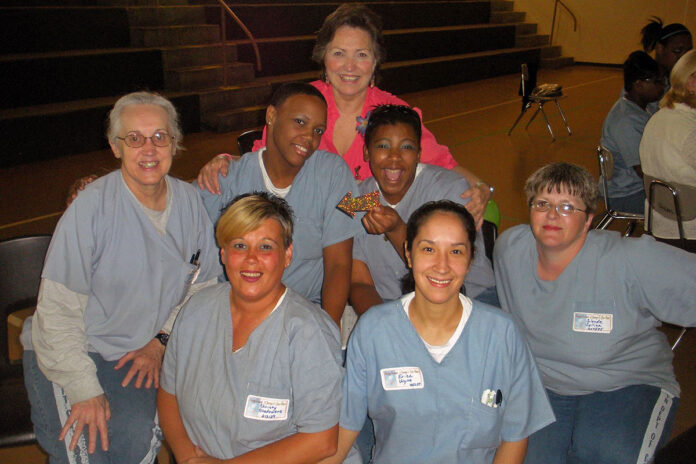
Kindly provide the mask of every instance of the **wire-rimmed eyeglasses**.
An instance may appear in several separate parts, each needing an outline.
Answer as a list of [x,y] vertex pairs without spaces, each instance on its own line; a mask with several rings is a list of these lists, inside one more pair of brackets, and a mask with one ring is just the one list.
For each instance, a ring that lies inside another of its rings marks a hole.
[[120,140],[123,140],[126,145],[132,148],[138,148],[144,146],[147,140],[150,139],[153,145],[159,147],[166,147],[170,145],[174,137],[169,135],[166,131],[162,130],[154,132],[152,136],[147,137],[137,131],[128,132],[125,137],[115,137]]

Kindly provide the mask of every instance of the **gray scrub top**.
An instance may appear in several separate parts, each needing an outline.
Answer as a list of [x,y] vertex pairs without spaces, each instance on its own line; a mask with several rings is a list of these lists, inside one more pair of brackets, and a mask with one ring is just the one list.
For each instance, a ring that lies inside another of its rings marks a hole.
[[282,301],[252,333],[243,347],[233,353],[233,330],[229,302],[230,284],[226,282],[197,292],[180,312],[166,351],[162,372],[161,387],[177,397],[181,417],[191,440],[208,454],[221,459],[232,458],[299,432],[314,433],[329,429],[338,423],[340,405],[342,376],[340,340],[337,327],[323,310],[288,288]]
[[[378,294],[386,301],[395,299],[401,296],[400,280],[409,270],[390,242],[384,240],[384,235],[368,234],[363,227],[355,239],[353,250],[353,259],[361,261],[368,266]],[[396,207],[397,212],[403,221],[407,222],[411,214],[423,204],[429,201],[447,199],[464,205],[470,200],[461,198],[461,193],[469,189],[469,185],[465,178],[454,172],[434,165],[420,164],[420,171],[407,192]],[[495,278],[490,260],[485,255],[483,237],[479,229],[475,239],[476,255],[464,282],[467,296],[474,298],[487,288],[495,286]],[[379,189],[376,179],[372,177],[362,182],[359,187],[362,195]],[[384,206],[388,204],[380,193],[380,201]]]
[[164,236],[160,235],[122,179],[121,171],[117,170],[96,180],[85,188],[63,214],[53,235],[41,277],[57,282],[74,292],[88,296],[84,317],[85,331],[89,344],[89,350],[98,352],[108,361],[116,360],[149,342],[165,324],[173,308],[180,303],[187,290],[187,284],[195,267],[189,260],[200,249],[199,261],[201,266],[198,282],[209,280],[222,274],[212,226],[199,196],[191,185],[168,176],[167,183],[172,192],[172,205]]
[[664,334],[656,329],[663,321],[685,326],[696,326],[696,255],[656,241],[651,237],[623,238],[617,232],[593,230],[589,232],[581,250],[556,280],[546,281],[539,278],[537,272],[538,253],[530,225],[520,225],[507,230],[498,238],[494,252],[497,287],[503,310],[509,312],[524,332],[536,359],[545,386],[558,394],[573,395],[616,390],[627,386],[643,384],[661,387],[677,397],[681,393],[672,368],[672,352]]
[[[293,210],[294,218],[293,247],[293,258],[291,264],[284,272],[283,283],[315,303],[320,304],[323,279],[323,249],[329,246],[351,238],[363,227],[358,217],[352,218],[336,208],[343,196],[350,191],[357,192],[357,187],[348,167],[340,156],[335,154],[318,150],[309,157],[293,181],[290,191],[285,198]],[[219,176],[221,195],[212,194],[206,190],[200,191],[206,209],[213,222],[217,221],[223,208],[238,195],[255,191],[266,191],[256,151],[245,155],[237,161],[230,163],[227,177]]]

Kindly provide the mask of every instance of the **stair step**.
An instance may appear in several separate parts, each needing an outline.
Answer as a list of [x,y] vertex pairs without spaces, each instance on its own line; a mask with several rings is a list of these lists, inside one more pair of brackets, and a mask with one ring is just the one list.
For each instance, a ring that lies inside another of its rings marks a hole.
[[[222,63],[221,44],[216,44],[212,45],[208,44],[195,45],[165,48],[161,48],[163,65],[164,69],[170,69],[217,64]],[[227,58],[228,62],[234,62],[238,59],[236,46],[227,44],[226,47]]]
[[169,26],[159,27],[135,27],[131,28],[131,42],[133,46],[148,47],[175,46],[181,45],[204,44],[216,43],[220,40],[219,25],[199,24],[192,25]]
[[541,57],[542,59],[547,58],[553,58],[560,57],[561,55],[561,46],[557,45],[550,45],[547,47],[542,48],[541,53]]
[[[172,69],[165,71],[165,87],[169,90],[174,90],[181,91],[210,88],[222,85],[224,80],[222,65],[209,65],[186,68]],[[228,84],[252,81],[254,78],[254,70],[252,64],[235,62],[228,65]]]
[[516,35],[537,34],[538,25],[535,23],[515,23]]
[[515,46],[519,48],[532,47],[540,47],[549,44],[549,36],[541,34],[530,34],[526,35],[520,35],[516,36]]
[[225,86],[205,91],[199,92],[200,98],[200,109],[203,114],[243,107],[255,106],[269,101],[272,93],[272,87],[270,83],[264,83],[250,82],[232,86]]
[[257,105],[248,107],[240,108],[228,111],[213,112],[203,115],[202,120],[203,125],[218,132],[227,132],[246,128],[263,126],[265,122],[266,105]]
[[540,67],[545,68],[552,69],[556,69],[564,67],[571,66],[574,64],[574,58],[566,56],[557,56],[559,57],[547,58],[542,58],[540,63]]
[[514,5],[514,1],[491,0],[491,12],[513,11]]
[[204,24],[206,21],[206,8],[203,6],[177,5],[175,6],[140,6],[127,8],[129,23],[132,27],[161,26],[172,25],[199,24]]
[[97,5],[112,6],[160,6],[183,5],[187,5],[189,2],[186,0],[96,0]]
[[490,17],[490,22],[494,24],[517,23],[524,22],[526,14],[525,12],[507,11],[492,11]]

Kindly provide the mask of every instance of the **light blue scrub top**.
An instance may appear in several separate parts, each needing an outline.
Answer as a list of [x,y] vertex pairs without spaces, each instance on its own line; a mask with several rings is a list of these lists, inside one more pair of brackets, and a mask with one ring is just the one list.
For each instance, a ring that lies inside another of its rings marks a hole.
[[622,96],[613,106],[604,121],[600,143],[612,152],[614,159],[614,169],[612,179],[608,181],[609,198],[616,198],[625,197],[644,190],[643,181],[632,167],[640,164],[639,147],[645,125],[653,114],[642,109],[635,103]]
[[[534,354],[546,388],[563,395],[576,395],[615,390],[632,385],[652,385],[666,390],[676,397],[681,393],[672,368],[672,352],[664,334],[656,329],[663,321],[685,326],[696,326],[696,255],[656,241],[652,237],[624,238],[618,232],[590,230],[583,247],[559,277],[552,281],[541,280],[537,273],[538,254],[535,240],[529,225],[520,225],[507,230],[496,242],[494,257],[499,297],[503,309],[511,314],[525,335]],[[606,320],[604,327],[587,328],[585,322],[587,314],[594,321]]]
[[[359,216],[352,218],[336,208],[343,196],[350,191],[354,193],[358,191],[357,187],[348,167],[339,155],[319,150],[309,157],[293,181],[290,191],[285,198],[293,210],[294,220],[293,245],[293,258],[291,264],[284,272],[283,283],[315,303],[320,304],[323,279],[323,249],[329,246],[352,238],[362,227]],[[203,202],[211,219],[216,223],[222,211],[237,195],[259,191],[268,191],[265,187],[259,163],[257,151],[245,155],[237,161],[230,163],[228,176],[219,176],[221,195],[212,194],[206,190],[201,191]]]
[[[190,439],[208,454],[221,459],[229,459],[297,433],[318,433],[338,424],[343,374],[339,335],[336,325],[323,310],[288,288],[281,303],[251,334],[243,347],[233,353],[233,329],[229,302],[230,284],[226,282],[202,290],[193,296],[180,312],[166,351],[161,378],[162,388],[177,397],[181,417]],[[259,397],[268,400],[254,404]],[[261,418],[264,408],[267,415]]]
[[[554,417],[529,348],[509,316],[490,306],[474,301],[471,314],[459,338],[439,365],[432,357],[404,311],[401,299],[373,307],[360,317],[349,341],[341,411],[340,426],[353,431],[360,430],[368,413],[374,424],[376,440],[373,463],[415,464],[491,463],[501,441],[519,441],[554,421]],[[422,388],[390,390],[388,371],[404,367],[419,368],[422,374]],[[487,391],[501,391],[500,400],[496,408],[482,403],[482,396]]]
[[[368,234],[364,228],[355,238],[353,249],[353,259],[364,262],[369,269],[377,291],[384,301],[393,300],[401,296],[400,280],[409,270],[390,242],[384,240],[383,235]],[[412,213],[423,204],[429,201],[446,199],[461,204],[467,204],[470,199],[462,199],[460,194],[469,189],[469,184],[461,175],[439,166],[420,164],[421,169],[410,188],[396,207],[397,212],[403,221],[407,222]],[[476,254],[470,270],[466,277],[464,284],[468,296],[474,298],[487,288],[495,286],[495,278],[491,262],[485,254],[483,238],[479,229],[475,239]],[[378,184],[373,176],[362,182],[359,187],[362,194],[378,190]],[[388,204],[380,193],[380,201],[384,206]]]
[[100,178],[87,186],[65,211],[56,228],[48,252],[41,277],[60,283],[72,291],[88,296],[84,317],[85,329],[90,351],[98,352],[108,361],[116,360],[151,341],[168,319],[173,308],[180,303],[188,288],[187,283],[195,266],[190,263],[191,257],[200,250],[199,260],[201,267],[197,282],[203,282],[222,275],[212,224],[193,186],[168,176],[167,181],[172,194],[171,210],[166,227],[166,236],[160,235],[124,182],[119,169]]

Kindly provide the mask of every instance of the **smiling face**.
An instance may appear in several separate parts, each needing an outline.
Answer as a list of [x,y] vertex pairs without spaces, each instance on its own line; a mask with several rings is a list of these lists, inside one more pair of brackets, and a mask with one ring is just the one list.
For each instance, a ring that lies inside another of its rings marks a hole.
[[374,52],[374,46],[369,33],[365,30],[348,26],[342,26],[336,30],[332,39],[327,46],[324,58],[326,77],[336,94],[344,98],[349,98],[364,95],[372,79],[377,63]]
[[326,129],[326,104],[316,96],[301,94],[296,94],[287,98],[279,107],[269,106],[267,110],[267,152],[273,163],[277,163],[287,171],[296,173],[319,146],[323,134]]
[[417,297],[423,298],[431,304],[447,304],[459,298],[459,292],[471,263],[471,244],[462,221],[454,213],[436,212],[422,223],[412,243],[406,251],[407,261],[413,272]]
[[[558,214],[553,206],[548,211],[542,212],[530,209],[530,224],[539,249],[550,251],[579,251],[583,244],[594,214],[576,211],[566,217]],[[560,192],[552,191],[548,193],[544,187],[532,200],[534,202],[543,200],[555,205],[566,203],[573,205],[577,209],[583,210],[587,207],[578,196],[572,195],[562,188]]]
[[232,298],[239,302],[267,304],[278,300],[284,289],[281,279],[285,268],[289,266],[292,258],[292,244],[286,250],[283,246],[282,228],[277,220],[268,218],[258,228],[248,232],[242,236],[232,238],[221,250],[221,260],[223,264],[232,289]]
[[[142,147],[134,148],[127,146],[124,141],[119,139],[115,142],[109,142],[115,157],[121,160],[121,168],[125,182],[137,197],[139,192],[144,192],[162,185],[165,175],[169,172],[175,149],[174,142],[165,147],[158,147],[153,144],[151,139],[147,139]],[[168,124],[168,116],[166,110],[158,106],[150,105],[133,105],[125,108],[121,114],[120,132],[117,137],[125,137],[132,133],[138,132],[146,137],[151,137],[157,131],[170,131]]]
[[369,144],[364,146],[364,160],[369,162],[372,173],[378,183],[384,197],[390,204],[396,204],[401,201],[413,182],[420,157],[420,148],[417,135],[410,125],[402,123],[385,124],[376,128],[372,134]]

